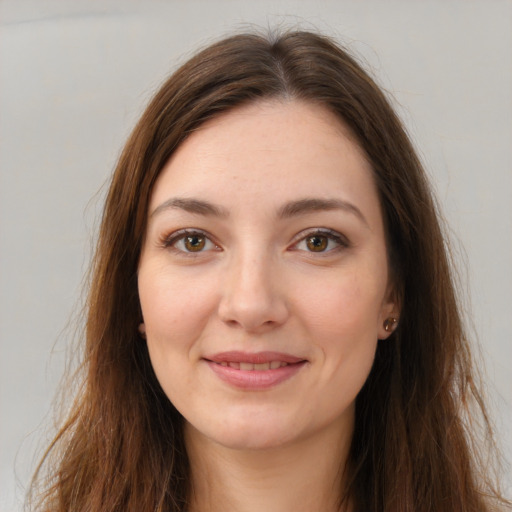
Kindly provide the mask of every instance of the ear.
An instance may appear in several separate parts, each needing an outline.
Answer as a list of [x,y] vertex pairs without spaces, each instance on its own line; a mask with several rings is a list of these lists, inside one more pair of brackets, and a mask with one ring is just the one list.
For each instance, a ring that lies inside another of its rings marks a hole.
[[139,334],[141,338],[145,339],[147,338],[146,333],[146,328],[144,323],[143,322],[139,324],[138,329]]
[[392,286],[387,293],[386,299],[382,306],[379,318],[378,333],[378,340],[385,340],[392,335],[398,326],[401,308],[399,299],[396,292]]

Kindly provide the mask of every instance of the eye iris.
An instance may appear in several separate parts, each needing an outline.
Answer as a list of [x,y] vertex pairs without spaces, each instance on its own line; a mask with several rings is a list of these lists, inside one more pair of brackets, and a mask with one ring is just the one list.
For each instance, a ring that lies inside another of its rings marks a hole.
[[185,237],[184,243],[187,250],[191,252],[197,252],[202,250],[205,246],[206,241],[204,236],[199,235],[190,235]]
[[308,249],[314,252],[320,252],[324,251],[327,247],[328,243],[328,239],[324,236],[315,235],[307,238],[306,242]]

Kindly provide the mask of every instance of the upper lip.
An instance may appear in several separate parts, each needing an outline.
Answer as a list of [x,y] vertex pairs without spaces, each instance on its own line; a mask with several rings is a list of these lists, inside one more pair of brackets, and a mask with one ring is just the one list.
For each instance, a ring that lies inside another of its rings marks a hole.
[[271,351],[266,351],[254,353],[250,353],[241,351],[226,351],[228,352],[217,353],[203,358],[216,363],[223,363],[221,362],[232,363],[239,362],[257,364],[268,363],[274,361],[286,362],[286,363],[291,364],[305,361],[305,359],[289,354]]

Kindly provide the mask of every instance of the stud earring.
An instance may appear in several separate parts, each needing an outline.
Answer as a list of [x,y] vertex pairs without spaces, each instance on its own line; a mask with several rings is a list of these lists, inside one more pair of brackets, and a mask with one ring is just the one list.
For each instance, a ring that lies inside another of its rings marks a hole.
[[138,327],[138,331],[141,338],[143,339],[147,339],[146,332],[145,324],[144,323],[140,323]]
[[389,333],[393,332],[397,326],[398,322],[398,319],[394,317],[388,317],[384,322],[383,327],[384,325],[384,330]]

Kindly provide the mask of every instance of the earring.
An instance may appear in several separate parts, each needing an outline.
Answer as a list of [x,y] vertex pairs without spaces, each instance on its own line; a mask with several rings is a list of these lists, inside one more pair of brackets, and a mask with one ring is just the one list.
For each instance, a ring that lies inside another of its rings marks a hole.
[[145,340],[146,338],[147,340],[145,324],[144,323],[140,323],[138,327],[138,331],[141,338]]
[[389,333],[393,332],[396,328],[398,323],[398,319],[394,317],[390,317],[385,320],[383,324],[384,328],[385,331]]

